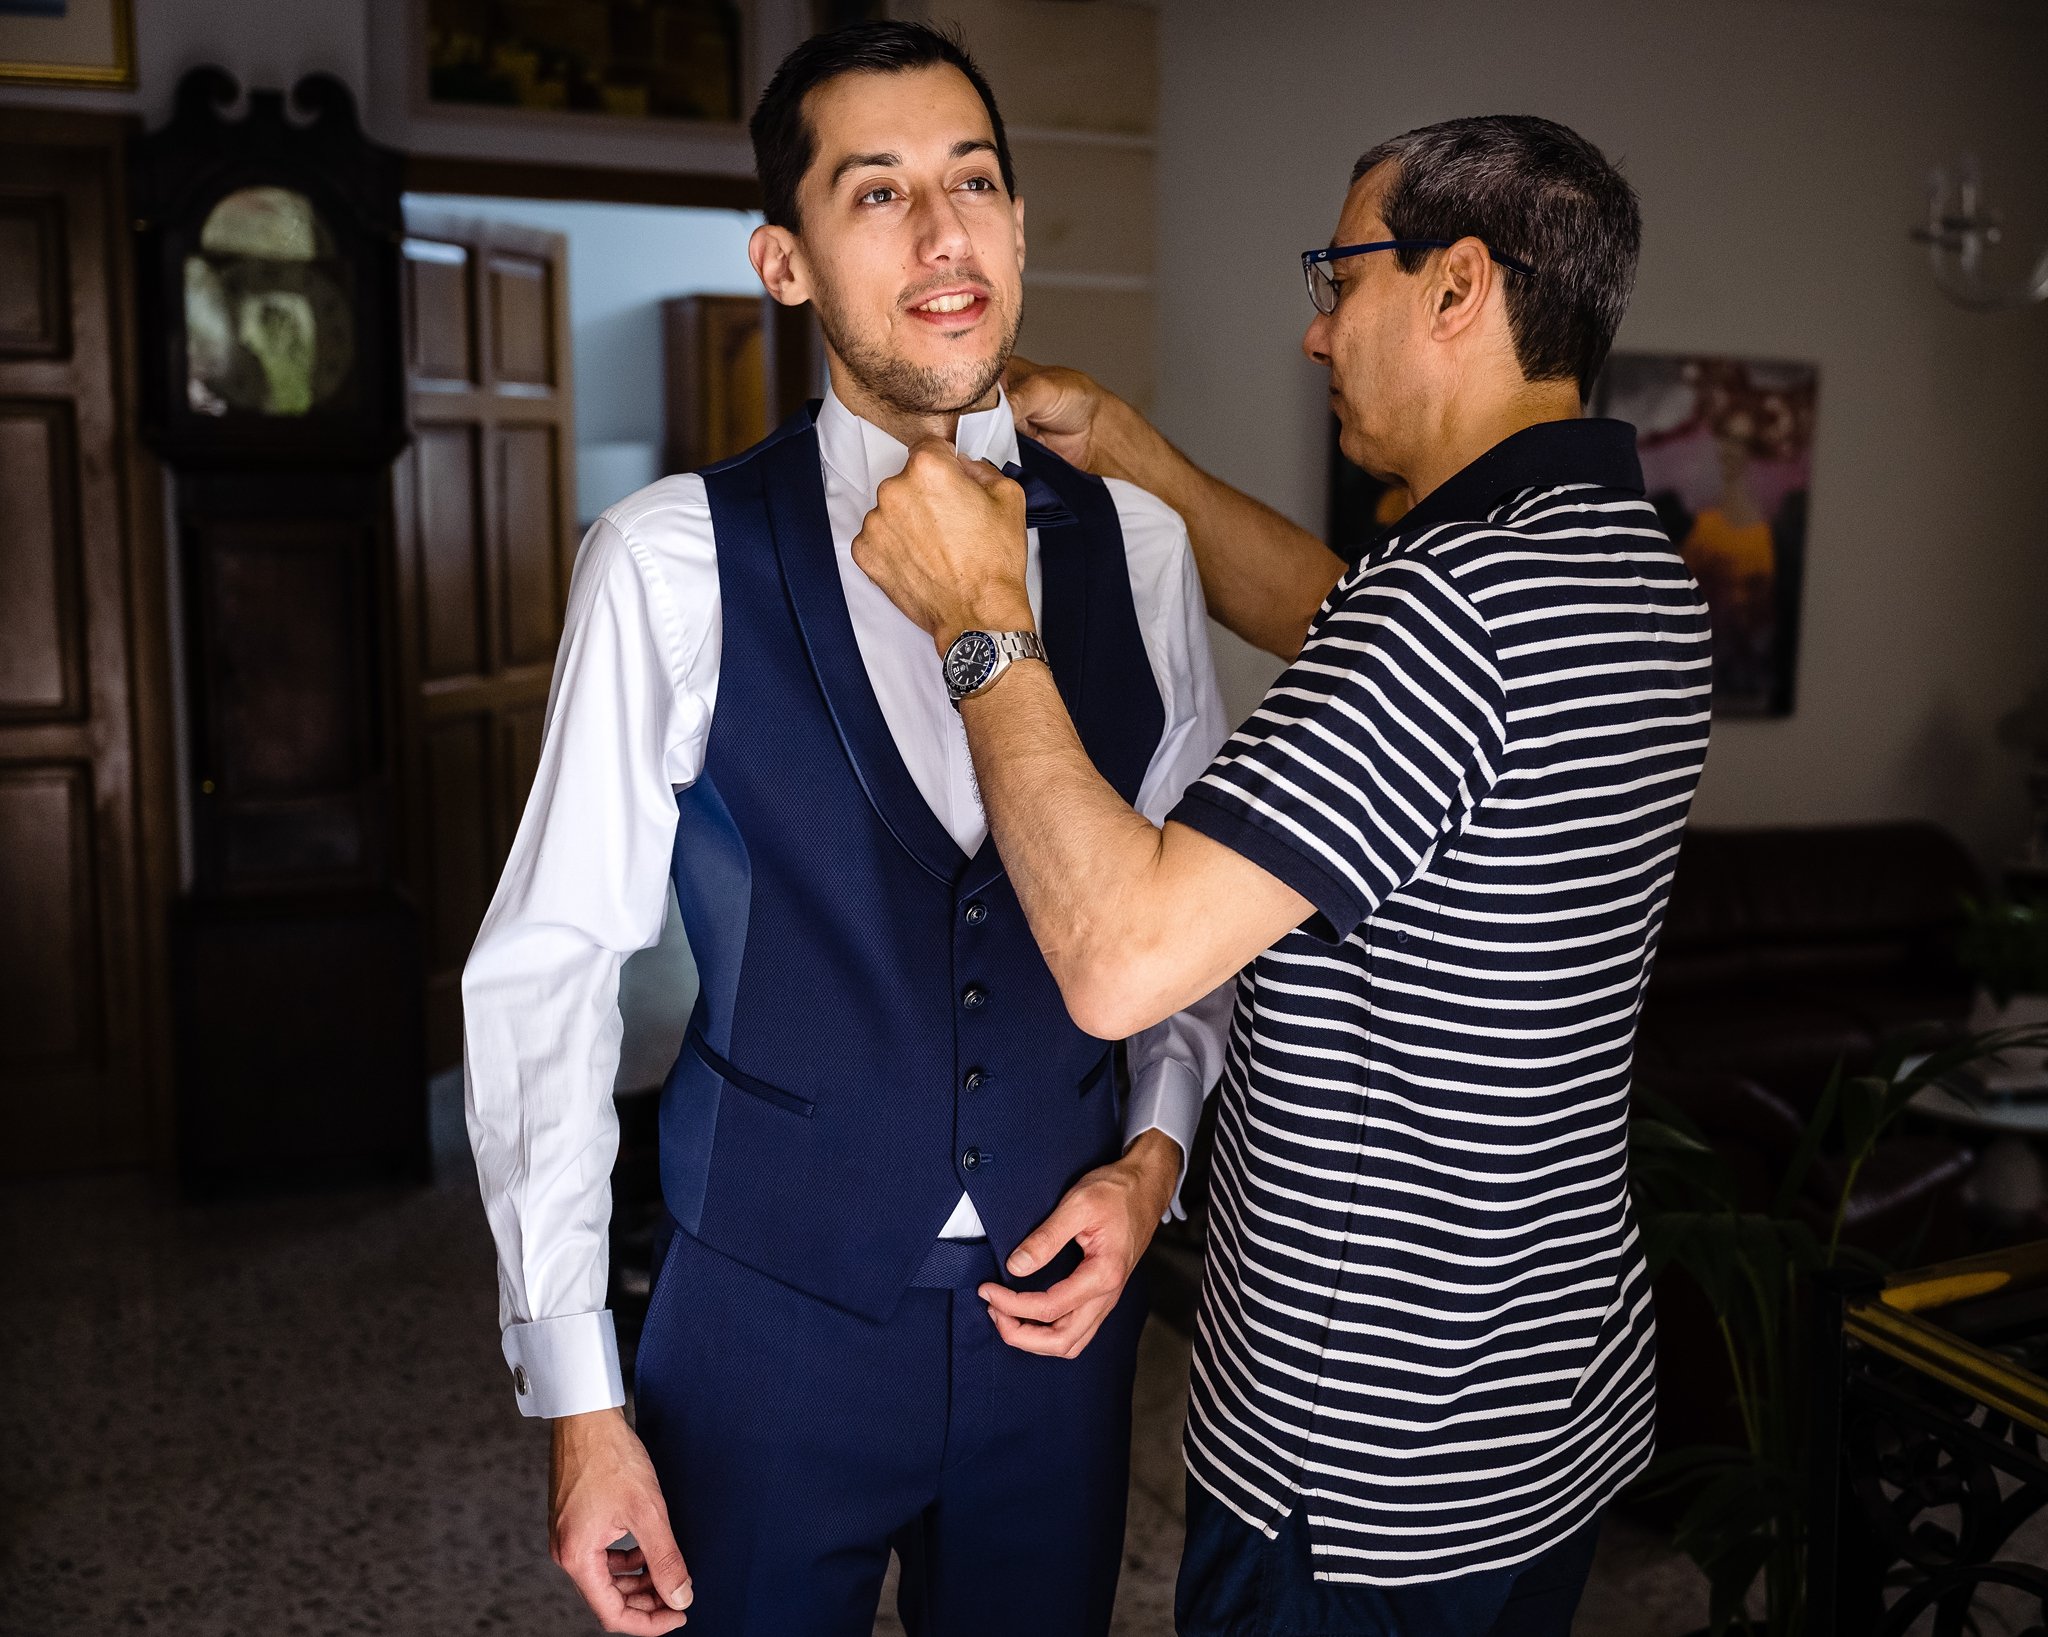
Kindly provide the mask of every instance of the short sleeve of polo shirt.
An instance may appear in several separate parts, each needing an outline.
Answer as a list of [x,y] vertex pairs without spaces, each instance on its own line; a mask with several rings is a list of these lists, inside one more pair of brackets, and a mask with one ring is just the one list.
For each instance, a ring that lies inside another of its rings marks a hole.
[[1340,583],[1302,651],[1170,816],[1256,863],[1308,899],[1319,914],[1307,930],[1336,943],[1349,936],[1387,897],[1419,875],[1440,843],[1466,820],[1496,778],[1506,739],[1504,689],[1491,636],[1480,614],[1435,561],[1418,555],[1394,555],[1370,562]]

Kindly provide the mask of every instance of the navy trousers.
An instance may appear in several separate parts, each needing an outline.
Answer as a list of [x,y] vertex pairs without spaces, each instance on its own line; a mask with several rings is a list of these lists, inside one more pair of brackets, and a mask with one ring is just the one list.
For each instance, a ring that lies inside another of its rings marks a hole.
[[1512,1568],[1405,1586],[1388,1587],[1316,1581],[1302,1510],[1298,1505],[1270,1542],[1190,1478],[1186,1541],[1176,1595],[1176,1631],[1183,1637],[1567,1637],[1591,1566],[1600,1523],[1597,1516],[1561,1543]]
[[1031,1355],[1003,1344],[974,1288],[999,1273],[987,1244],[942,1248],[888,1322],[877,1325],[767,1278],[676,1230],[661,1261],[636,1361],[636,1415],[694,1583],[690,1637],[870,1637],[890,1550],[902,1557],[899,1610],[911,1637],[1098,1637],[1107,1632],[1122,1553],[1128,1476],[1131,1392],[1144,1299],[1135,1279],[1088,1349],[1075,1361]]

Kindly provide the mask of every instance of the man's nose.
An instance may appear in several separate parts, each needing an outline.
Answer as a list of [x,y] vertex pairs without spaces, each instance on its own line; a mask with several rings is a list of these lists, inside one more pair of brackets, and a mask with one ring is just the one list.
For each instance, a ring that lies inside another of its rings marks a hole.
[[1318,311],[1305,332],[1302,344],[1305,355],[1312,361],[1325,367],[1330,366],[1329,335],[1330,318]]
[[971,237],[950,193],[941,192],[937,197],[927,197],[917,217],[917,249],[920,260],[927,262],[951,262],[963,259],[971,249]]

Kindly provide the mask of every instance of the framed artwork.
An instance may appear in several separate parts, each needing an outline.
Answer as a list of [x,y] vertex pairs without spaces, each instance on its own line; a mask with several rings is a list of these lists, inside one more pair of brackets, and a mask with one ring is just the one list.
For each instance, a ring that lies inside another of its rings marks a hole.
[[425,96],[429,108],[594,114],[635,121],[666,120],[735,124],[744,118],[743,65],[747,18],[744,0],[517,0],[417,0],[412,13],[424,31]]
[[1701,587],[1713,621],[1714,707],[1722,715],[1785,716],[1793,709],[1818,380],[1817,366],[1793,361],[1678,355],[1612,354],[1592,396],[1593,412],[1627,421],[1636,428],[1647,494]]
[[132,0],[0,0],[0,82],[113,89],[132,88],[135,84]]

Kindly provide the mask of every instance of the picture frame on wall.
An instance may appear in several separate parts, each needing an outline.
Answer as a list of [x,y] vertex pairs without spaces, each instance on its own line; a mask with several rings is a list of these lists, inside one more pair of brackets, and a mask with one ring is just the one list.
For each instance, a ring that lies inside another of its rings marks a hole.
[[128,90],[136,85],[133,0],[0,0],[0,84]]
[[648,126],[687,124],[736,127],[744,120],[752,0],[643,0],[633,5],[591,0],[410,0],[417,92],[421,112],[469,114],[560,125],[565,118]]
[[1797,360],[1619,352],[1611,355],[1590,397],[1591,412],[1623,420],[1635,427],[1647,496],[1700,586],[1712,623],[1715,713],[1722,716],[1784,717],[1794,710],[1818,389],[1818,366]]

